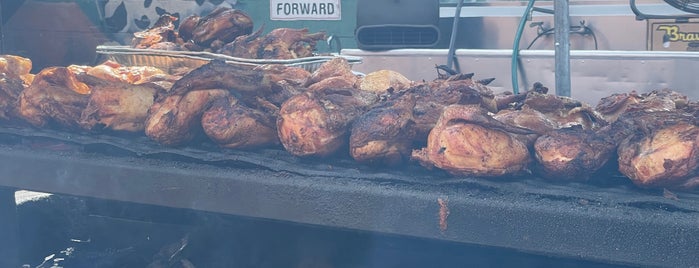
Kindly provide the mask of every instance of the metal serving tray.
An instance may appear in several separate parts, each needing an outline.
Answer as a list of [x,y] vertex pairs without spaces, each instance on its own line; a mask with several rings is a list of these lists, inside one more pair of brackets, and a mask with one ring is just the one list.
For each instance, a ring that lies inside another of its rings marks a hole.
[[256,66],[268,64],[279,64],[290,66],[300,67],[312,72],[319,68],[322,64],[335,58],[340,57],[346,58],[351,65],[361,63],[362,57],[339,55],[334,54],[326,55],[320,55],[295,59],[252,59],[233,57],[221,54],[207,52],[185,51],[175,51],[144,49],[137,49],[126,46],[97,46],[96,50],[97,54],[104,55],[107,59],[115,61],[121,64],[135,66],[151,66],[163,69],[168,69],[174,67],[187,67],[196,68],[212,60],[217,59],[223,60],[230,63]]

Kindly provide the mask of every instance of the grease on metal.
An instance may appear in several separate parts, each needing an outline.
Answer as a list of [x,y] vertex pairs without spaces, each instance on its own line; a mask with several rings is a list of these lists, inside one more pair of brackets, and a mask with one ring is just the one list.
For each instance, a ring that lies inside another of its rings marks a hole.
[[439,226],[440,230],[442,233],[446,231],[448,227],[448,224],[447,219],[449,215],[450,212],[448,206],[448,198],[439,198],[437,199],[439,206]]

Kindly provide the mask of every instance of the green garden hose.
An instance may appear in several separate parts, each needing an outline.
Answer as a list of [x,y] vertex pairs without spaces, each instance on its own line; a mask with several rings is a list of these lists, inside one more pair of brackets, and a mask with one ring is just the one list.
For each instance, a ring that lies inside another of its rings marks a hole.
[[530,13],[532,12],[533,6],[536,0],[529,0],[528,4],[522,17],[519,26],[515,35],[513,49],[512,53],[511,70],[512,88],[513,94],[519,94],[519,89],[518,72],[517,68],[519,59],[519,48],[521,37]]

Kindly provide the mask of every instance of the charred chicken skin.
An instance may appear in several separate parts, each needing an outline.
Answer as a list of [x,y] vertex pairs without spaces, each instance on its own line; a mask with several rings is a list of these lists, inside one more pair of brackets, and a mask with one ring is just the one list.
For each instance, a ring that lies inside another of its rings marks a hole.
[[581,127],[573,127],[550,131],[536,139],[533,147],[535,158],[538,164],[534,169],[535,174],[539,175],[545,178],[560,180],[587,180],[593,174],[602,168],[611,158],[615,152],[616,146],[613,142],[601,135],[591,130],[586,130]]
[[278,28],[273,30],[265,36],[258,51],[257,58],[264,59],[294,59],[298,58],[309,57],[313,55],[317,41],[325,40],[326,36],[324,32],[310,33],[307,29]]
[[218,53],[234,57],[243,58],[257,58],[257,54],[261,46],[264,27],[260,27],[259,29],[252,33],[240,36],[236,38],[231,42],[223,45],[222,48],[217,51]]
[[523,107],[527,107],[539,111],[555,122],[561,128],[579,126],[584,129],[595,130],[607,125],[607,121],[602,118],[595,109],[585,103],[576,100],[569,97],[559,96],[548,94],[543,94],[531,91],[523,101]]
[[414,120],[411,115],[415,104],[415,98],[405,97],[392,102],[385,102],[378,106],[371,109],[357,118],[352,125],[349,144],[350,148],[350,154],[356,161],[364,163],[396,165],[404,162],[410,158],[411,151],[416,140],[416,129]]
[[193,90],[218,88],[229,89],[233,89],[240,94],[257,96],[271,93],[272,89],[272,83],[263,71],[249,66],[234,64],[229,64],[220,60],[214,60],[190,72],[177,81],[168,92],[169,95],[180,95]]
[[274,110],[278,111],[279,106],[290,97],[301,93],[306,90],[305,85],[311,75],[311,73],[304,69],[299,67],[288,66],[277,64],[269,64],[256,67],[255,70],[264,72],[265,77],[270,81],[272,90],[273,93],[263,96],[265,100],[277,107]]
[[317,41],[325,40],[325,32],[309,33],[309,29],[276,28],[265,35],[261,33],[262,29],[251,35],[238,37],[234,41],[223,46],[219,53],[236,57],[256,59],[293,59],[313,56]]
[[[239,36],[250,34],[253,28],[253,22],[250,16],[240,10],[221,7],[216,9],[209,14],[199,19],[187,19],[185,26],[185,37],[189,37],[191,31],[191,39],[198,45],[204,47],[208,47],[217,40],[223,43],[229,43]],[[196,20],[196,24],[190,32],[186,27],[192,27],[188,24],[193,24]]]
[[627,112],[640,111],[646,111],[650,112],[657,111],[671,111],[685,107],[689,103],[687,97],[683,95],[668,89],[656,90],[646,93],[640,94],[634,91],[627,93],[617,93],[601,99],[598,103],[595,109],[603,118],[609,122],[614,122],[623,114]]
[[148,112],[148,116],[145,122],[145,134],[153,140],[161,144],[171,146],[176,146],[181,145],[195,138],[195,136],[201,132],[201,117],[204,112],[210,103],[219,98],[225,97],[229,94],[227,90],[219,89],[207,89],[203,90],[193,90],[181,95],[171,95],[160,99],[151,106]]
[[379,98],[375,94],[351,88],[343,89],[328,88],[316,91],[309,91],[292,97],[282,105],[277,122],[277,128],[279,137],[286,150],[295,156],[328,156],[338,151],[341,147],[346,145],[350,125],[355,118],[366,111]]
[[235,97],[229,96],[226,98],[220,98],[214,101],[210,107],[202,114],[202,126],[205,133],[212,141],[225,148],[238,149],[248,149],[271,146],[279,143],[276,127],[276,118],[273,114],[250,108],[238,102]]

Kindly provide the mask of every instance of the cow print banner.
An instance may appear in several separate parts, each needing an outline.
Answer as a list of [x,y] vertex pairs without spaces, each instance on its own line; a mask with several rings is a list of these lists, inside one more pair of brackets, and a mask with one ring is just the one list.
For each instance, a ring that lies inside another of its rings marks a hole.
[[181,19],[194,14],[202,16],[207,14],[214,9],[218,7],[225,7],[236,8],[237,0],[99,0],[98,7],[102,13],[100,14],[103,20],[104,30],[108,33],[131,33],[148,29],[152,24],[156,22],[161,15],[167,13],[172,15]]

